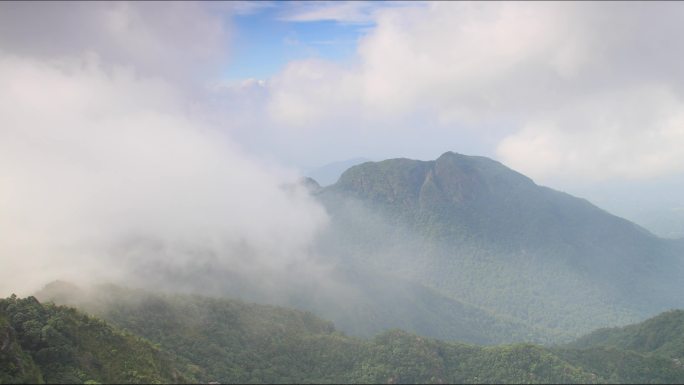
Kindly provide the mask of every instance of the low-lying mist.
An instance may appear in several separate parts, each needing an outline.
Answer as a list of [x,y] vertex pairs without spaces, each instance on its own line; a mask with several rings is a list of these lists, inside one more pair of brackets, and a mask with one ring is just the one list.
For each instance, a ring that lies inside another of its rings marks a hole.
[[[172,274],[156,274],[160,272],[212,270],[214,266],[227,266],[256,280],[263,270],[276,274],[310,258],[309,244],[328,219],[324,209],[311,199],[305,189],[295,184],[297,174],[250,157],[235,146],[222,130],[203,121],[170,83],[158,78],[142,78],[129,67],[103,67],[95,54],[42,62],[25,57],[0,54],[0,214],[0,294],[28,294],[55,279],[86,283],[97,281],[142,284],[155,282],[173,289]],[[202,275],[187,280],[202,283]]]

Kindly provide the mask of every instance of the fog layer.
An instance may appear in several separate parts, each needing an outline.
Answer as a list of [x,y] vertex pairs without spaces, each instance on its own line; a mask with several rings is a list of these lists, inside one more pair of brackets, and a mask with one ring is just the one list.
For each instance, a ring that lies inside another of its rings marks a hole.
[[[217,47],[227,33],[213,16],[198,11],[193,5],[173,6],[155,17],[155,24],[144,23],[145,5],[116,3],[96,6],[76,5],[70,8],[83,17],[100,17],[111,24],[85,24],[83,34],[98,32],[96,36],[69,40],[70,17],[57,17],[49,23],[56,44],[44,50],[45,34],[21,35],[32,44],[16,45],[7,33],[23,31],[5,24],[0,42],[0,266],[0,295],[27,294],[53,279],[124,281],[135,275],[141,281],[149,271],[139,271],[141,265],[163,270],[217,262],[229,263],[234,270],[282,269],[307,257],[308,245],[327,218],[323,209],[312,201],[304,190],[291,185],[298,175],[244,154],[226,134],[230,129],[205,121],[196,106],[201,103],[202,91],[185,92],[182,76],[192,77],[199,67],[173,61],[183,56],[183,43],[170,49],[173,37],[158,33],[157,24],[169,25],[189,11],[198,22],[213,22],[212,27],[197,32]],[[37,25],[40,18],[36,7],[14,3],[2,5],[3,20],[12,15],[24,18],[28,24]],[[121,52],[132,32],[147,37],[134,52]],[[162,63],[150,63],[149,55],[169,62],[173,73]],[[151,75],[150,66],[158,66],[159,75]]]

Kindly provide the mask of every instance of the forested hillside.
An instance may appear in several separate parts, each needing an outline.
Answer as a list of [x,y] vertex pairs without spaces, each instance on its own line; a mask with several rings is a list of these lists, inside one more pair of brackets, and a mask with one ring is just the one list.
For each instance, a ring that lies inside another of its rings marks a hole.
[[362,268],[341,264],[334,270],[335,278],[353,291],[353,295],[342,293],[322,287],[315,294],[317,301],[311,301],[312,294],[301,291],[292,295],[296,299],[287,305],[311,311],[323,318],[334,320],[336,327],[350,334],[361,337],[371,337],[390,328],[398,328],[434,338],[488,345],[500,343],[527,342],[545,342],[550,340],[546,331],[513,319],[495,315],[491,312],[463,302],[417,282],[368,266]]
[[159,383],[237,384],[514,383],[655,383],[684,385],[684,1],[372,1],[368,0],[98,1],[0,1],[0,383],[70,384]]
[[72,308],[40,303],[33,297],[22,299],[13,296],[0,301],[0,383],[173,383],[193,381],[194,377],[184,375],[172,357],[146,340],[111,326],[102,320],[88,316]]
[[332,324],[305,312],[232,300],[155,293],[122,288],[109,285],[86,291],[64,284],[55,284],[38,294],[42,298],[75,304],[117,326],[157,344],[171,356],[175,356],[179,371],[188,372],[201,382],[216,381],[227,383],[417,383],[581,383],[626,382],[673,383],[684,381],[684,369],[671,359],[615,349],[595,349],[549,348],[527,344],[520,344],[485,347],[426,338],[398,330],[386,331],[371,339],[349,337],[335,330]]
[[337,256],[341,264],[359,270],[380,272],[419,284],[443,296],[485,311],[493,316],[522,324],[554,340],[567,341],[595,328],[634,322],[669,308],[683,306],[681,273],[684,250],[680,243],[658,238],[634,224],[606,212],[586,201],[536,184],[530,179],[488,158],[446,153],[434,161],[395,159],[361,164],[348,169],[335,184],[314,193],[331,215],[331,225],[320,241],[321,254]]
[[[322,188],[310,179],[303,182],[326,210],[330,220],[295,265],[276,272],[264,267],[249,273],[225,261],[237,255],[249,260],[251,249],[226,250],[229,255],[205,255],[201,247],[182,251],[207,257],[206,263],[160,264],[141,257],[126,260],[139,275],[135,284],[151,289],[166,288],[178,292],[234,298],[304,310],[334,322],[338,329],[350,335],[368,338],[393,327],[432,338],[480,344],[568,342],[595,329],[636,322],[670,308],[684,307],[682,268],[684,242],[664,240],[583,200],[545,187],[491,159],[447,153],[433,161],[398,159],[363,163],[347,170],[336,184]],[[153,240],[142,239],[127,245],[139,255],[163,253],[165,248]],[[112,253],[126,255],[126,247]]]
[[4,384],[11,383],[43,383],[43,378],[41,372],[29,354],[23,350],[17,339],[17,333],[10,325],[4,313],[0,314],[0,383]]
[[568,345],[575,348],[588,348],[603,347],[630,350],[642,353],[656,354],[678,360],[684,361],[684,310],[671,310],[638,324],[629,325],[621,328],[607,328],[597,330]]
[[[448,153],[432,163],[403,159],[359,165],[348,170],[336,184],[322,189],[309,180],[311,191],[328,209],[332,222],[313,247],[313,252],[331,266],[324,284],[299,273],[291,276],[268,275],[269,286],[220,267],[150,275],[150,287],[173,276],[174,288],[166,293],[103,284],[85,289],[63,282],[51,283],[33,297],[19,299],[14,296],[0,301],[0,382],[82,382],[375,383],[451,382],[464,383],[603,383],[676,383],[684,381],[683,352],[684,318],[681,311],[671,311],[642,323],[621,328],[597,330],[569,345],[546,347],[528,343],[568,341],[593,325],[621,325],[682,301],[679,295],[682,242],[662,240],[624,220],[608,214],[585,201],[543,187],[489,159]],[[300,310],[231,299],[235,296],[291,305]],[[214,298],[181,292],[208,292]]]

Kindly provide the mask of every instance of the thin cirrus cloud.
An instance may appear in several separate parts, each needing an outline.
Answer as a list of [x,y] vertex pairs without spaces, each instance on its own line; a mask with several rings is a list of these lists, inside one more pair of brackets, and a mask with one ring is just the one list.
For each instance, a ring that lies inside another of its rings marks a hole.
[[571,179],[640,178],[684,171],[684,160],[677,149],[683,147],[681,115],[684,91],[684,67],[679,38],[684,32],[684,5],[677,3],[432,3],[424,7],[384,8],[374,13],[375,26],[359,41],[356,61],[349,66],[318,60],[293,61],[269,82],[270,96],[268,110],[275,121],[290,127],[319,127],[336,136],[334,121],[356,122],[361,125],[370,120],[375,127],[402,119],[433,121],[456,138],[460,130],[482,130],[482,136],[496,139],[492,151],[507,164],[541,179],[558,172]]

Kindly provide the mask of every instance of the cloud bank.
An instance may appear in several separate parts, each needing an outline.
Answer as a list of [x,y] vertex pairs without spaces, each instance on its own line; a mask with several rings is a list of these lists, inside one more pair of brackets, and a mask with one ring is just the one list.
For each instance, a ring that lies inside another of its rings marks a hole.
[[[305,190],[291,184],[298,175],[247,155],[196,105],[209,96],[197,91],[189,93],[185,87],[207,63],[194,64],[224,47],[227,32],[213,15],[187,3],[156,7],[141,3],[44,4],[47,10],[31,5],[5,3],[1,5],[0,86],[0,292],[27,294],[53,279],[84,280],[122,280],[145,273],[133,270],[140,265],[174,268],[219,263],[235,270],[283,269],[308,258],[308,246],[327,219],[324,210],[312,201]],[[187,21],[198,27],[176,29]],[[53,38],[56,45],[49,49],[42,45]],[[71,30],[79,25],[84,36]],[[4,23],[17,16],[13,25]]]
[[413,130],[420,131],[430,124],[436,124],[455,138],[476,130],[493,149],[493,153],[508,165],[542,179],[561,173],[566,177],[582,180],[650,177],[684,170],[684,154],[676,149],[684,147],[684,126],[681,119],[684,90],[684,63],[679,36],[684,35],[684,5],[677,3],[504,3],[436,3],[423,7],[378,10],[375,15],[377,25],[359,42],[356,61],[349,66],[318,60],[292,62],[270,82],[269,112],[274,120],[285,127],[317,127],[333,135],[339,121],[369,130],[384,126],[414,124]]
[[297,175],[272,165],[279,159],[314,166],[354,156],[432,158],[448,150],[494,156],[518,170],[549,184],[560,178],[579,181],[650,178],[684,173],[684,69],[680,38],[684,33],[684,6],[679,3],[549,3],[402,3],[386,7],[356,3],[301,4],[277,15],[296,23],[330,21],[367,27],[354,57],[341,63],[315,58],[290,62],[274,77],[228,86],[220,84],[221,70],[230,64],[232,17],[273,10],[273,3],[72,3],[2,2],[0,6],[0,258],[0,291],[34,287],[54,278],[73,276],[127,276],[133,259],[182,265],[219,261],[248,269],[260,266],[278,269],[306,258],[310,242],[326,221],[326,214],[303,191],[289,186]]
[[8,2],[1,5],[0,20],[0,46],[3,51],[47,60],[54,56],[79,55],[85,52],[97,53],[103,66],[122,65],[134,68],[136,72],[148,76],[162,76],[175,82],[197,80],[214,72],[227,57],[230,45],[230,5],[207,5],[190,2],[172,2],[162,5],[150,2],[118,2],[82,2]]

